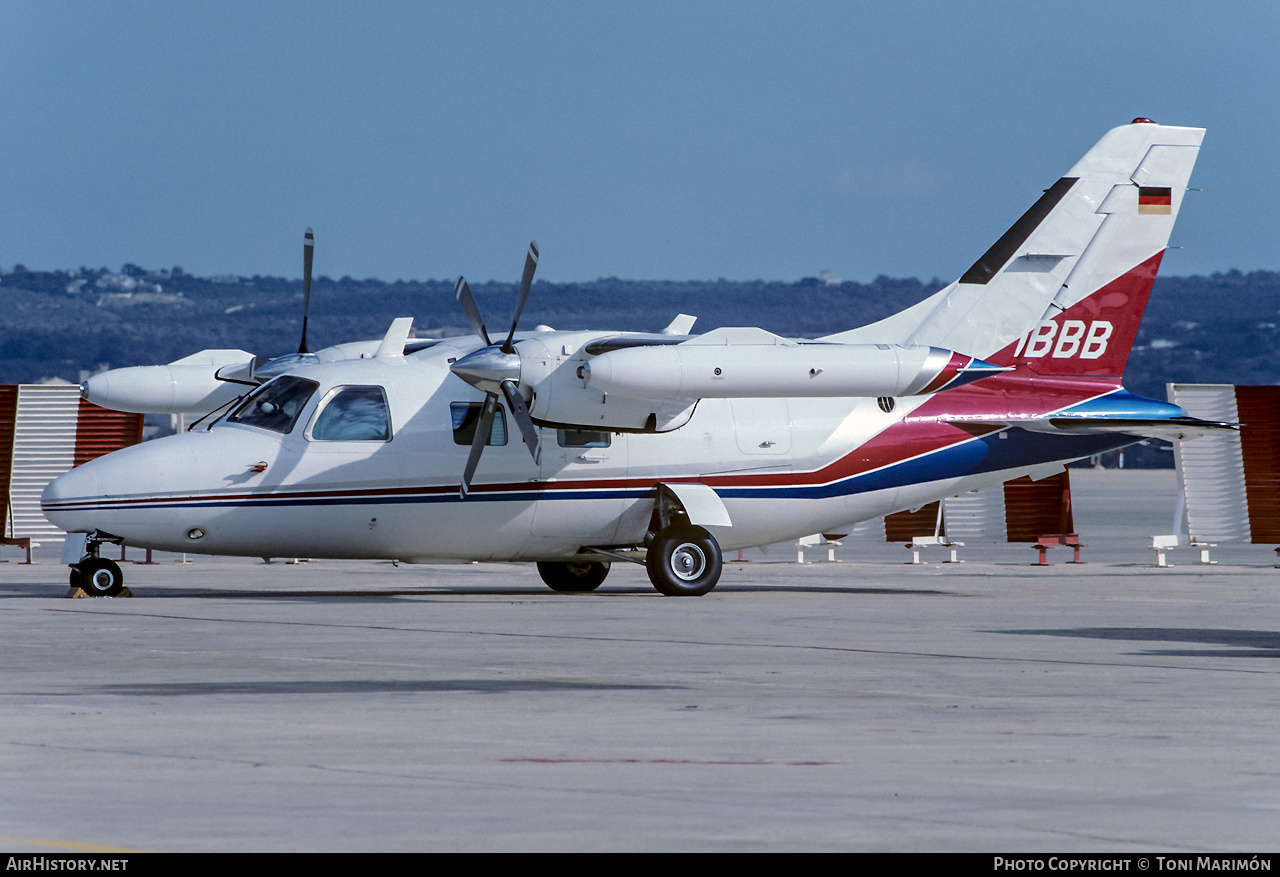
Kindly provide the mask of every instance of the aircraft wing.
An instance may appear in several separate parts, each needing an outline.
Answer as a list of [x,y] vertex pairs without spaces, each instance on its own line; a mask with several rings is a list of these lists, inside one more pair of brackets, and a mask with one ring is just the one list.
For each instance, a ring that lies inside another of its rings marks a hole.
[[628,333],[608,336],[596,339],[584,346],[584,352],[596,356],[614,351],[643,347],[676,345],[686,342],[695,336],[640,333]]

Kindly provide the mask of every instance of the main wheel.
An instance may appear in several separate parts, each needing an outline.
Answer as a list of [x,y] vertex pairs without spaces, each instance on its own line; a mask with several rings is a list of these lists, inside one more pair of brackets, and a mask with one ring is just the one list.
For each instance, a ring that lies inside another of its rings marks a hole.
[[659,532],[648,549],[646,565],[650,581],[661,594],[668,596],[699,596],[708,593],[716,586],[722,570],[722,554],[716,539],[704,528],[688,525],[676,525]]
[[543,581],[554,591],[580,593],[594,591],[605,580],[611,564],[603,562],[539,562],[536,567]]
[[[79,571],[79,587],[91,596],[115,596],[123,590],[123,575],[120,568],[115,562],[100,558],[89,558],[76,565],[75,569]],[[75,581],[74,571],[71,579]]]

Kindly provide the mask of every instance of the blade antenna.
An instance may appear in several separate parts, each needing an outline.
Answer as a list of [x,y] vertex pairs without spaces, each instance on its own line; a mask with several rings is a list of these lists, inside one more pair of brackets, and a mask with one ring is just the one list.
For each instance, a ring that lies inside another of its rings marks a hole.
[[298,353],[303,354],[309,353],[307,342],[307,332],[311,289],[314,240],[312,229],[307,227],[304,238],[304,273],[303,277],[304,309],[301,338]]
[[506,353],[515,352],[512,344],[514,335],[529,293],[532,281],[539,259],[539,253],[536,241],[530,243],[525,263],[520,292],[510,331],[501,349]]

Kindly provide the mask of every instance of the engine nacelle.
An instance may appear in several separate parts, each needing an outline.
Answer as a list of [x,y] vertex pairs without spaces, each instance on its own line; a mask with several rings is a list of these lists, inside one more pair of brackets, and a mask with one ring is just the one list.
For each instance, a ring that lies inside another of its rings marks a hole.
[[686,424],[700,398],[893,397],[932,393],[1003,372],[1005,368],[947,349],[874,344],[800,343],[758,329],[723,328],[678,343],[642,336],[593,337],[587,333],[550,348],[537,336],[519,341],[520,385],[535,421],[547,425],[571,425],[584,429],[619,429],[665,432]]
[[932,393],[999,373],[1005,369],[970,356],[937,347],[878,344],[703,344],[699,339],[676,345],[632,348],[607,352],[584,364],[580,372],[587,388],[610,394],[676,401],[711,398],[836,397],[898,397]]

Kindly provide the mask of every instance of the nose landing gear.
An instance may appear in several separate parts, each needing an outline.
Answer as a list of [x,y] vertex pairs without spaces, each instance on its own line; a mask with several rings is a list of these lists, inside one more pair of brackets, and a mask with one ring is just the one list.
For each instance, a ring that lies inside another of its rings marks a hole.
[[86,544],[86,555],[77,563],[70,565],[69,581],[73,590],[78,588],[89,596],[108,597],[120,595],[124,590],[124,577],[119,565],[113,561],[99,556],[101,545],[105,542],[122,545],[122,538],[96,532],[89,535]]

